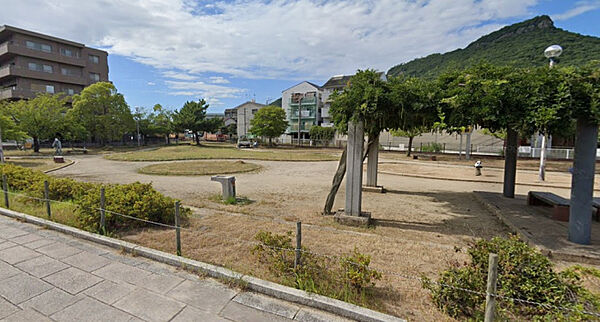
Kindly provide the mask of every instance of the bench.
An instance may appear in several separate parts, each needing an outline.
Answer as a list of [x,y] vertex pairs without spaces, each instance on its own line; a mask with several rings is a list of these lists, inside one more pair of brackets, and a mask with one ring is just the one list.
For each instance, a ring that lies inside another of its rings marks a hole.
[[553,193],[547,192],[529,191],[527,201],[527,205],[538,205],[549,206],[553,208],[552,219],[567,222],[569,221],[569,215],[570,201]]

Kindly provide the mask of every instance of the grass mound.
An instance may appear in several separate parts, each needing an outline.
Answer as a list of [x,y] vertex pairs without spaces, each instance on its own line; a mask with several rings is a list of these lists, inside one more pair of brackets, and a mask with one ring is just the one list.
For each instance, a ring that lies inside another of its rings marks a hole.
[[217,162],[213,161],[193,161],[191,162],[172,162],[156,164],[143,167],[138,170],[140,173],[154,175],[188,176],[223,174],[229,174],[255,171],[262,168],[260,165],[243,161],[221,161]]

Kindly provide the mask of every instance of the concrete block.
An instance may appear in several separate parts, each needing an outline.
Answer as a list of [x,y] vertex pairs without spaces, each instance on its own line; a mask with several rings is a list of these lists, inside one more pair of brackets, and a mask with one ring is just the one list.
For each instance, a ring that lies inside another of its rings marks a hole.
[[130,293],[135,289],[135,286],[127,283],[117,283],[105,280],[101,282],[84,291],[83,293],[98,300],[107,304],[112,304],[119,300]]
[[44,255],[22,262],[14,266],[32,275],[37,277],[42,278],[62,270],[69,266],[59,261]]
[[31,259],[36,257],[41,256],[41,254],[22,246],[16,246],[14,247],[8,248],[0,251],[0,259],[10,264],[14,264]]
[[0,250],[1,250],[13,247],[17,245],[17,244],[10,241],[5,241],[0,243]]
[[11,239],[12,242],[20,244],[25,244],[42,239],[43,239],[43,237],[37,234],[33,233],[29,233],[29,234],[16,237]]
[[68,292],[72,294],[76,294],[102,281],[102,278],[99,277],[74,267],[70,267],[62,271],[55,273],[44,278],[45,281]]
[[34,241],[22,245],[24,246],[31,249],[35,249],[50,245],[56,243],[56,241],[48,238],[45,238]]
[[346,319],[339,316],[316,310],[308,308],[302,308],[296,315],[293,319],[297,321],[308,322],[349,322],[353,320]]
[[349,215],[345,212],[337,212],[334,216],[334,220],[339,223],[345,225],[361,227],[365,227],[371,224],[371,212],[361,212],[360,216]]
[[66,258],[62,259],[62,262],[66,263],[85,271],[91,272],[109,264],[111,261],[107,258],[90,253],[86,251],[82,251],[82,252]]
[[178,314],[170,322],[193,322],[200,321],[221,322],[229,322],[231,321],[195,308],[190,306],[187,306]]
[[213,176],[211,177],[211,181],[213,181],[220,182],[222,186],[222,196],[223,200],[227,200],[231,198],[235,198],[236,196],[235,176],[222,176],[218,175],[220,176]]
[[9,240],[16,237],[21,236],[28,234],[28,232],[23,230],[12,227],[4,227],[0,229],[0,236],[1,236],[5,239]]
[[0,284],[0,295],[12,303],[19,304],[53,288],[53,286],[29,275],[24,273],[20,273],[4,280]]
[[121,263],[115,262],[101,268],[92,273],[101,277],[118,283],[121,282],[125,282],[136,285],[142,285],[151,274],[151,273],[138,268]]
[[20,311],[20,309],[16,306],[7,301],[2,298],[0,298],[0,319],[2,319],[16,312]]
[[21,310],[9,316],[1,321],[8,322],[29,322],[33,321],[40,322],[52,322],[52,320],[46,317],[32,309],[24,309],[26,310]]
[[79,248],[72,247],[60,242],[58,243],[49,245],[36,249],[36,251],[56,259],[62,259],[76,254],[82,252]]
[[291,320],[277,315],[262,311],[252,308],[246,306],[235,302],[230,302],[223,310],[221,314],[223,317],[234,321],[257,322],[269,321],[274,322],[288,322]]
[[270,313],[291,319],[293,319],[297,312],[299,311],[300,307],[280,300],[255,293],[243,292],[234,297],[233,301],[252,308]]
[[50,290],[30,299],[20,305],[23,308],[31,308],[44,315],[48,316],[59,311],[76,302],[82,298],[69,294],[57,288],[54,288]]
[[385,193],[385,190],[383,186],[364,186],[363,184],[362,191],[365,192],[381,193]]
[[2,261],[0,261],[0,281],[18,274],[22,272],[12,266]]
[[223,308],[237,293],[237,292],[211,280],[192,281],[186,280],[166,294],[170,297],[187,304],[208,312],[216,313],[220,312]]
[[144,283],[140,285],[142,287],[148,290],[150,290],[160,294],[164,294],[171,290],[179,284],[184,281],[184,279],[176,276],[171,275],[155,274],[154,273],[145,279]]
[[126,322],[134,318],[134,317],[124,312],[89,297],[85,297],[80,301],[52,315],[51,318],[57,321],[64,322],[103,321]]
[[124,311],[147,321],[168,321],[174,317],[186,305],[184,304],[163,296],[142,289],[138,289],[124,297],[115,303],[114,306]]

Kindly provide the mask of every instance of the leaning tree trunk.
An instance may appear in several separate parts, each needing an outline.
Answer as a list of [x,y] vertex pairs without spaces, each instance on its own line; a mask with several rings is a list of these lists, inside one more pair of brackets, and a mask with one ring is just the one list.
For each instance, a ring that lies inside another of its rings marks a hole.
[[[346,172],[347,148],[347,146],[344,150],[339,162],[338,167],[334,176],[331,189],[327,197],[323,213],[324,215],[328,215],[332,214],[332,210],[336,195],[338,191]],[[368,151],[373,143],[370,138],[368,142],[367,148],[363,157],[363,163],[368,155]]]
[[409,137],[409,141],[408,146],[407,156],[410,157],[411,155],[412,146],[414,137],[410,136],[412,137]]

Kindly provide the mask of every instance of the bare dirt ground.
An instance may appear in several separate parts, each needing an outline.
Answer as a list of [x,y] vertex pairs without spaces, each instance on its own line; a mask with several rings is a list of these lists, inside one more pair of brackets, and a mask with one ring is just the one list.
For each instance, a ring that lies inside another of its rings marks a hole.
[[[354,248],[371,255],[373,267],[388,272],[416,277],[423,275],[433,277],[448,266],[468,260],[465,249],[474,239],[508,235],[509,231],[499,220],[483,208],[472,195],[473,190],[500,192],[501,184],[426,179],[383,174],[379,174],[379,183],[389,191],[385,194],[363,193],[363,210],[372,212],[377,224],[374,228],[362,229],[336,225],[331,218],[320,214],[337,165],[335,161],[313,162],[252,161],[264,167],[260,172],[236,174],[237,194],[248,198],[254,202],[243,206],[221,204],[215,196],[220,193],[220,184],[210,181],[210,176],[180,177],[158,176],[139,174],[137,170],[154,162],[130,162],[110,161],[94,155],[73,157],[78,163],[53,173],[58,176],[66,176],[86,181],[114,183],[151,182],[159,191],[182,200],[185,205],[199,207],[190,223],[190,231],[183,231],[183,252],[185,256],[230,267],[236,270],[267,278],[267,272],[259,266],[249,251],[251,246],[237,239],[250,240],[260,230],[282,232],[294,230],[296,220],[303,222],[303,244],[318,253],[333,255],[350,252]],[[427,292],[422,289],[419,281],[384,273],[382,281],[378,282],[378,291],[386,299],[377,309],[411,320],[450,320],[433,305]],[[125,238],[167,251],[174,251],[173,232],[162,230],[146,230]],[[344,206],[344,182],[337,196],[335,208]],[[532,187],[518,185],[516,189],[517,194],[526,194]],[[543,188],[567,196],[569,189]]]

